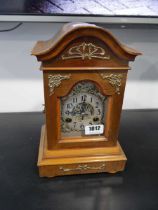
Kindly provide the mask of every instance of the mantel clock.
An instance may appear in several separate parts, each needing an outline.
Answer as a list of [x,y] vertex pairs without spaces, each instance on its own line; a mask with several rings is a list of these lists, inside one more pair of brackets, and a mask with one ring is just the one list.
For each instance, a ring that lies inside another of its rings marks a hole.
[[45,101],[45,115],[46,123],[42,128],[38,161],[39,172],[40,176],[52,177],[54,176],[76,174],[91,173],[108,172],[113,173],[124,170],[126,161],[126,157],[118,141],[118,137],[120,118],[125,87],[128,70],[130,69],[128,65],[129,61],[134,61],[135,57],[140,53],[120,43],[109,31],[91,24],[77,23],[73,24],[66,24],[54,38],[47,41],[38,41],[31,53],[36,56],[38,60],[42,62],[41,69],[43,72]]

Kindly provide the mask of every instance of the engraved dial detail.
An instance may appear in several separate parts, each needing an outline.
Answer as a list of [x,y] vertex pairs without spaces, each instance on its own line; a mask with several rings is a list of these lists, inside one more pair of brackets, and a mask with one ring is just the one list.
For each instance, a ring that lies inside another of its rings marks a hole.
[[74,86],[71,92],[68,96],[64,97],[61,98],[61,108],[62,114],[61,112],[62,118],[62,132],[65,132],[63,133],[74,131],[82,133],[85,129],[85,126],[90,125],[101,124],[105,123],[103,122],[104,114],[104,104],[106,97],[101,94],[98,90],[94,83],[86,81],[83,81]]

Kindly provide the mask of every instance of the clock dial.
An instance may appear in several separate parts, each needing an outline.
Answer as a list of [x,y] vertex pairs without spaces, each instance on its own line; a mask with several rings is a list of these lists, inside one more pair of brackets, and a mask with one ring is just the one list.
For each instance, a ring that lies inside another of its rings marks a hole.
[[[91,82],[85,81],[83,81],[74,86],[71,92],[68,96],[64,97],[61,98],[61,114],[62,132],[66,134],[65,135],[65,136],[78,135],[84,135],[85,127],[85,126],[89,125],[93,125],[104,124],[104,113],[105,101],[107,97],[102,95],[98,90],[95,84]],[[68,135],[66,133],[70,134]]]

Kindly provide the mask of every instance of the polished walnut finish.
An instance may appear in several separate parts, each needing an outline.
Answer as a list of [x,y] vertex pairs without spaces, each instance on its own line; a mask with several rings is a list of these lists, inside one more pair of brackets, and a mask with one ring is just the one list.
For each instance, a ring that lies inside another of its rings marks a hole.
[[[43,72],[44,82],[45,104],[46,125],[42,129],[40,144],[38,164],[40,176],[51,177],[61,175],[106,172],[112,173],[123,170],[125,166],[126,158],[118,142],[118,138],[120,118],[127,75],[129,69],[128,62],[134,60],[136,56],[142,54],[121,44],[111,33],[104,29],[90,24],[77,23],[75,24],[66,24],[58,34],[52,39],[48,41],[38,41],[31,53],[36,56],[38,60],[42,62],[41,69]],[[60,97],[66,96],[70,92],[74,85],[83,80],[94,82],[97,87],[103,95],[109,96],[107,100],[107,112],[105,121],[106,123],[104,134],[100,136],[68,137],[61,136],[60,105]]]

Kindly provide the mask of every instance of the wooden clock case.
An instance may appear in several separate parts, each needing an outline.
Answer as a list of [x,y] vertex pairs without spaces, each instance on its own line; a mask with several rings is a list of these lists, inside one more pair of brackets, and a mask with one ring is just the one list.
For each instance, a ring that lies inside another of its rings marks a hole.
[[[119,126],[124,93],[126,82],[127,74],[130,69],[128,65],[129,61],[134,61],[135,57],[141,54],[135,50],[127,47],[119,42],[109,31],[91,24],[77,23],[73,24],[66,24],[54,38],[47,41],[38,41],[31,53],[36,56],[38,60],[42,62],[41,69],[43,73],[45,104],[45,110],[46,124],[42,128],[38,161],[39,173],[41,177],[51,177],[61,175],[79,174],[88,173],[108,172],[113,173],[124,170],[125,164],[127,159],[118,141]],[[62,137],[61,132],[61,116],[60,97],[66,96],[76,84],[81,81],[90,81],[94,83],[104,96],[108,96],[106,110],[105,129],[103,135],[97,136],[69,137]]]

